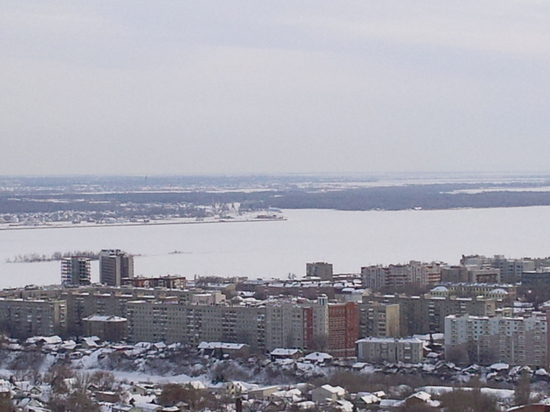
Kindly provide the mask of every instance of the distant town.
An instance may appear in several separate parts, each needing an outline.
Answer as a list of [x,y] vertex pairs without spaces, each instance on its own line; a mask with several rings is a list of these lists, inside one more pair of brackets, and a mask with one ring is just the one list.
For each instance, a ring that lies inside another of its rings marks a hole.
[[[133,255],[118,249],[105,249],[92,256],[61,256],[59,286],[30,286],[0,291],[0,329],[2,333],[0,371],[8,374],[0,384],[0,398],[18,410],[57,410],[55,404],[82,401],[108,411],[234,410],[241,411],[278,410],[449,410],[455,391],[463,390],[462,396],[489,402],[498,411],[534,403],[545,404],[550,359],[547,311],[550,307],[550,258],[507,258],[500,256],[463,255],[458,264],[412,261],[402,264],[364,266],[356,273],[335,273],[332,264],[325,262],[306,263],[304,276],[289,275],[287,279],[261,279],[175,276],[135,277]],[[139,382],[143,376],[173,376],[177,383]],[[99,284],[91,284],[91,258],[99,258]],[[118,379],[122,372],[136,379]],[[75,392],[81,399],[71,399]]]
[[[359,267],[352,273],[336,272],[330,262],[304,262],[304,273],[280,279],[209,276],[137,276],[132,250],[106,249],[22,254],[6,258],[6,263],[59,262],[59,284],[50,286],[34,285],[0,290],[0,411],[70,412],[75,411],[129,412],[222,411],[348,411],[550,411],[550,337],[547,324],[550,311],[550,257],[512,258],[501,256],[463,255],[456,263],[411,261]],[[3,178],[0,182],[0,230],[174,224],[274,221],[286,220],[281,208],[311,208],[349,210],[409,210],[550,205],[549,177],[491,176],[421,177],[410,180],[397,176],[338,176],[52,177]],[[92,261],[98,261],[99,273],[92,274]]]

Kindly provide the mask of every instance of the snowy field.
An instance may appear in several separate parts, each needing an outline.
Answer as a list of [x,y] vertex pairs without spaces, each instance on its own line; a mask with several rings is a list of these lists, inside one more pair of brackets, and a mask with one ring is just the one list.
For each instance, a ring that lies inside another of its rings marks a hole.
[[[549,255],[550,231],[550,206],[539,207],[421,211],[374,211],[284,210],[286,221],[280,221],[153,226],[134,226],[19,230],[0,232],[0,288],[59,283],[60,262],[28,263],[6,263],[6,259],[12,259],[18,255],[35,253],[49,255],[58,251],[88,250],[97,251],[104,248],[119,248],[135,255],[135,275],[155,275],[178,274],[191,278],[195,275],[243,276],[254,278],[287,277],[289,273],[304,275],[306,262],[323,261],[333,262],[335,273],[360,272],[361,266],[405,262],[412,259],[426,261],[439,260],[452,264],[457,264],[462,254],[500,254],[510,257],[540,257]],[[92,281],[98,281],[97,262],[92,262]]]

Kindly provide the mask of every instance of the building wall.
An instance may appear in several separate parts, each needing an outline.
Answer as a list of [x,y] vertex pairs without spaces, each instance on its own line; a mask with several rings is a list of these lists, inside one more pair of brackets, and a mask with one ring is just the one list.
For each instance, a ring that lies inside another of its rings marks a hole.
[[471,363],[490,364],[496,362],[503,362],[515,365],[527,365],[535,367],[548,367],[547,330],[547,315],[535,313],[528,317],[482,317],[465,315],[461,316],[450,315],[445,320],[445,353],[448,358],[458,357],[462,356],[465,363]]
[[323,350],[322,345],[328,350],[328,303],[323,300],[316,302],[310,302],[308,301],[300,303],[290,300],[284,301],[272,302],[266,305],[266,344],[267,350],[272,350],[278,348],[295,348],[300,349]]
[[102,250],[99,255],[100,277],[100,283],[110,286],[121,286],[126,279],[134,278],[133,256],[127,254],[118,249],[110,249],[108,250]]
[[323,262],[317,262],[313,263],[306,263],[306,277],[318,277],[322,280],[333,280],[333,265],[329,263]]
[[83,319],[84,336],[96,336],[103,340],[113,342],[120,342],[126,340],[127,326],[127,319],[113,316],[103,316],[104,319],[100,319],[96,316]]
[[550,285],[550,270],[546,269],[540,269],[533,271],[526,271],[522,273],[522,285],[531,287],[542,286],[546,286]]
[[454,314],[462,315],[467,313],[478,316],[491,316],[495,315],[498,305],[496,299],[486,298],[480,298],[432,297],[428,295],[414,296],[396,295],[371,295],[363,298],[367,302],[376,302],[388,304],[399,304],[400,312],[400,335],[405,336],[416,334],[443,333],[445,328],[445,317]]
[[77,256],[62,259],[61,264],[61,283],[66,286],[71,285],[89,285],[91,282],[91,269],[90,258]]
[[358,304],[354,302],[349,302],[345,303],[329,303],[328,308],[328,353],[336,357],[351,357],[355,355],[355,343],[359,337],[359,313]]
[[128,329],[128,342],[135,342],[143,341],[154,342],[162,341],[168,343],[182,342],[197,346],[202,341],[237,343],[245,343],[250,345],[252,352],[265,351],[266,341],[266,312],[265,307],[249,307],[198,305],[185,305],[174,303],[139,301],[129,301],[127,307]]
[[411,338],[398,339],[386,338],[365,338],[357,341],[357,357],[359,361],[378,363],[385,361],[395,363],[399,362],[416,363],[423,361],[423,343],[419,339]]
[[410,261],[408,264],[398,265],[393,264],[388,266],[377,265],[361,268],[361,275],[364,287],[373,290],[378,290],[388,287],[402,287],[411,284],[417,284],[421,286],[434,285],[441,281],[441,266],[438,262],[424,263],[417,261]]
[[402,336],[401,332],[400,311],[399,304],[388,304],[375,302],[359,303],[359,337],[366,337],[370,336],[375,337],[398,337]]
[[27,338],[33,336],[40,336],[65,335],[67,330],[66,318],[67,316],[67,307],[65,301],[53,301],[35,300],[13,299],[0,298],[0,328],[5,330],[11,336],[17,338]]

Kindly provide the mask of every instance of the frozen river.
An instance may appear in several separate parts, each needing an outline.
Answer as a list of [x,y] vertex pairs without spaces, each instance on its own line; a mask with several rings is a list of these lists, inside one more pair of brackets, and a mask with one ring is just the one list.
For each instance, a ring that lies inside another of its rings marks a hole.
[[[508,257],[539,256],[550,256],[550,207],[538,207],[425,211],[363,211],[355,212],[324,210],[284,210],[287,221],[248,222],[152,226],[128,226],[0,231],[0,288],[37,284],[60,283],[60,262],[28,263],[6,263],[6,259],[12,259],[17,255],[36,253],[49,255],[57,251],[87,250],[98,251],[105,248],[119,248],[135,255],[135,274],[147,276],[177,274],[191,278],[195,275],[246,276],[253,278],[285,277],[290,273],[304,275],[306,262],[325,261],[333,263],[335,272],[359,272],[361,266],[380,263],[384,264],[405,262],[413,259],[425,261],[439,260],[452,264],[457,264],[462,254],[502,254]],[[92,281],[98,281],[97,262],[92,262]],[[183,253],[170,254],[177,250]]]

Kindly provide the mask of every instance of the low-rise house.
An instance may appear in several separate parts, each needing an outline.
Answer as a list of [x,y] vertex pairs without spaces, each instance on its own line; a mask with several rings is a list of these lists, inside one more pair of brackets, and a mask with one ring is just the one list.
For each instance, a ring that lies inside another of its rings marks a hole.
[[246,344],[240,343],[211,342],[202,342],[198,345],[198,349],[205,355],[220,358],[220,359],[224,357],[237,358],[244,358],[250,356],[250,346]]
[[346,392],[344,388],[337,386],[335,387],[327,384],[320,387],[313,389],[311,393],[313,402],[321,404],[324,404],[342,399],[345,395]]
[[409,408],[414,409],[418,408],[422,406],[436,407],[440,406],[440,402],[431,399],[431,395],[424,391],[420,391],[412,394],[403,401],[403,405]]
[[127,319],[119,316],[111,316],[93,315],[82,319],[85,336],[96,336],[103,340],[114,342],[119,342],[126,339],[127,325]]
[[358,394],[356,401],[357,405],[361,407],[365,407],[370,405],[379,404],[381,400],[381,398],[372,393],[368,393],[366,394]]
[[270,401],[283,400],[287,403],[292,404],[297,403],[305,399],[304,398],[302,393],[299,389],[295,388],[294,389],[284,390],[277,391],[272,393],[268,398]]
[[228,395],[246,394],[248,391],[247,387],[241,382],[236,382],[238,381],[233,382],[221,382],[216,384],[209,387],[208,390],[212,392]]
[[95,391],[94,394],[95,399],[99,402],[101,402],[116,403],[120,401],[120,396],[118,393],[110,391]]
[[266,399],[272,394],[280,390],[277,386],[268,386],[266,387],[262,387],[255,389],[249,390],[248,393],[248,399]]
[[326,365],[331,363],[334,357],[329,354],[321,352],[314,352],[305,356],[304,359],[305,361],[320,365]]
[[133,385],[132,385],[129,390],[129,393],[133,395],[139,395],[143,396],[147,395],[148,391],[144,386],[137,384]]
[[297,349],[291,349],[277,348],[270,352],[270,356],[272,361],[274,361],[280,359],[292,359],[296,360],[302,357],[303,356],[303,352],[301,350]]
[[354,410],[354,404],[349,401],[342,399],[336,401],[329,404],[332,410],[337,410],[343,412],[353,412]]
[[146,404],[136,404],[127,412],[162,412],[163,408],[162,406],[154,404],[148,403],[144,403]]

